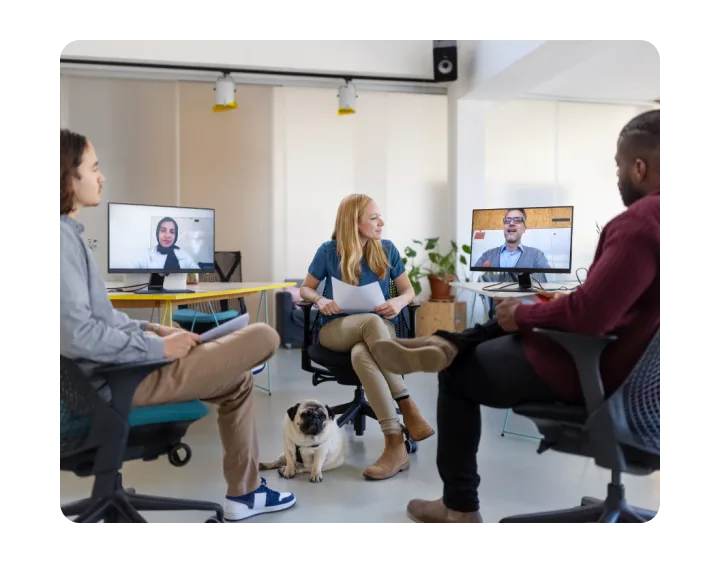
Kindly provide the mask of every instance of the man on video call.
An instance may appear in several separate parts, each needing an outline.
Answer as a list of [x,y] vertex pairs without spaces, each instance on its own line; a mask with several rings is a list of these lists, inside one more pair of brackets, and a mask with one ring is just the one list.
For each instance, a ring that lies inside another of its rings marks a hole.
[[533,331],[537,327],[590,336],[616,335],[617,339],[604,350],[599,369],[607,398],[625,381],[658,330],[660,322],[660,113],[658,109],[645,112],[630,120],[622,129],[616,142],[617,188],[626,210],[608,222],[603,229],[585,282],[572,293],[537,292],[547,300],[525,305],[518,297],[497,299],[497,320],[456,333],[439,330],[432,336],[409,339],[378,340],[370,348],[374,359],[384,371],[407,375],[419,371],[438,372],[437,434],[438,438],[437,466],[443,485],[442,497],[436,500],[415,499],[408,503],[407,512],[415,522],[481,522],[477,457],[482,429],[480,405],[506,409],[528,402],[584,405],[584,399],[573,358],[556,343]]
[[[529,246],[525,246],[521,243],[522,237],[526,230],[526,222],[527,216],[524,209],[511,209],[506,212],[503,221],[504,227],[505,245],[486,250],[477,261],[474,267],[513,268],[530,268],[542,270],[550,268],[547,258],[541,250]],[[484,279],[490,281],[515,281],[509,272],[497,275],[485,274]],[[543,273],[533,275],[538,281],[545,282],[546,278]]]

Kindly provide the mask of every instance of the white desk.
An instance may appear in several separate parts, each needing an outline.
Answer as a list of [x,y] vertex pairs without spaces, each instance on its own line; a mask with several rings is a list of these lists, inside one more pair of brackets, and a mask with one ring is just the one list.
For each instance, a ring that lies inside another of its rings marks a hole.
[[[462,290],[467,290],[477,294],[489,297],[501,296],[507,298],[521,297],[536,294],[538,287],[535,286],[527,292],[509,292],[499,288],[487,290],[484,288],[496,284],[495,282],[482,281],[480,282],[453,282],[452,286]],[[576,282],[551,282],[541,283],[542,287],[546,289],[558,290],[562,287],[567,289],[560,292],[570,292],[580,285]],[[507,283],[501,283],[500,286]]]

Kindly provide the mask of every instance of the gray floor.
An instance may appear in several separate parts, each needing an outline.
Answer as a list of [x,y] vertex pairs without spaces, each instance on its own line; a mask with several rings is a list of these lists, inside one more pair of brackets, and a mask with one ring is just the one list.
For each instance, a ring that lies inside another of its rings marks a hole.
[[[343,468],[325,473],[322,484],[311,484],[306,475],[283,481],[274,470],[265,475],[271,487],[296,493],[298,502],[292,510],[252,518],[252,522],[408,522],[404,509],[410,498],[436,498],[440,496],[441,484],[435,467],[436,435],[421,443],[419,452],[411,457],[411,469],[390,480],[379,482],[365,482],[361,475],[364,468],[374,462],[383,449],[383,438],[376,423],[370,421],[364,437],[356,437],[350,425],[343,430],[346,443],[346,463]],[[480,496],[484,521],[493,522],[512,514],[553,509],[577,505],[584,494],[603,498],[610,475],[586,459],[550,452],[536,455],[536,441],[516,436],[500,437],[505,411],[483,408],[483,436],[478,456],[481,481]],[[209,416],[191,427],[185,440],[193,450],[192,460],[184,468],[174,468],[165,458],[154,462],[129,462],[123,469],[124,483],[139,493],[221,501],[226,490],[221,473],[221,450],[213,409]],[[309,375],[300,370],[300,351],[280,350],[272,365],[273,396],[258,391],[255,398],[262,460],[273,460],[281,451],[281,422],[287,408],[301,399],[311,397],[332,405],[351,400],[352,389],[328,383],[313,388]],[[659,509],[659,473],[646,477],[624,476],[631,505]],[[430,422],[435,425],[436,375],[415,374],[407,377],[412,395]],[[87,497],[93,482],[61,471],[61,503]],[[150,522],[199,522],[208,517],[207,513],[184,512],[144,514]],[[534,429],[527,420],[512,415],[506,429],[533,435]],[[264,373],[257,378],[259,384],[266,385],[266,379]]]

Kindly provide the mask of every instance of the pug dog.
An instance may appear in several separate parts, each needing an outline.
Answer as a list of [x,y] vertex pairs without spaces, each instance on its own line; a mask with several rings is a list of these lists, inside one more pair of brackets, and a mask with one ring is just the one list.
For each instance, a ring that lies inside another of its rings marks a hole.
[[310,473],[310,481],[316,484],[323,481],[323,471],[335,469],[343,465],[344,461],[343,437],[330,408],[311,398],[296,404],[288,409],[283,419],[283,432],[284,452],[273,462],[260,464],[260,470],[277,469],[280,476],[287,479],[293,478],[297,473]]

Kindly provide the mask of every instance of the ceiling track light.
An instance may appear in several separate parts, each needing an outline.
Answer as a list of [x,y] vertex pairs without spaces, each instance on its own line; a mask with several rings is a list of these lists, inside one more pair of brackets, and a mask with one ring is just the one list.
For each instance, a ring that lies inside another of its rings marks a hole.
[[340,116],[356,114],[355,107],[357,95],[355,86],[348,78],[345,85],[340,86],[338,95],[339,101],[338,115]]
[[215,93],[216,102],[212,109],[215,112],[221,112],[236,109],[238,105],[235,99],[235,83],[228,73],[225,73],[216,80]]

